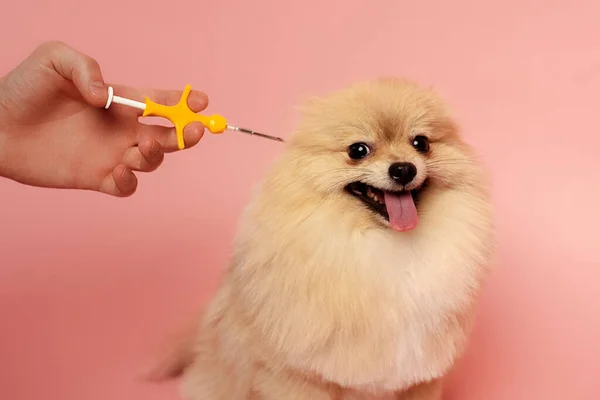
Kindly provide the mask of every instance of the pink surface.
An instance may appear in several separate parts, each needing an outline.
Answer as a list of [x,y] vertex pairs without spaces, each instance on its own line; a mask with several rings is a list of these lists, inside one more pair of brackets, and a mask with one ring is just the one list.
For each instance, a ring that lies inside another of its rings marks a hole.
[[[478,148],[493,172],[501,243],[495,273],[486,291],[473,344],[452,380],[447,400],[599,399],[600,319],[600,255],[598,251],[599,155],[600,30],[597,26],[600,3],[594,0],[424,1],[359,1],[184,1],[174,2],[109,0],[92,5],[76,0],[8,2],[2,9],[0,69],[3,75],[42,40],[61,39],[99,59],[108,81],[179,89],[188,83],[207,92],[212,100],[208,111],[221,113],[237,124],[286,137],[298,118],[293,108],[309,95],[326,91],[360,79],[386,74],[405,75],[436,86],[455,108],[469,140]],[[224,136],[207,136],[197,148],[169,158],[158,172],[142,177],[137,195],[124,201],[97,194],[35,189],[0,180],[0,398],[62,400],[177,399],[173,385],[157,387],[134,381],[156,344],[197,305],[212,295],[227,258],[236,222],[252,188],[281,148],[279,144],[231,133]]]

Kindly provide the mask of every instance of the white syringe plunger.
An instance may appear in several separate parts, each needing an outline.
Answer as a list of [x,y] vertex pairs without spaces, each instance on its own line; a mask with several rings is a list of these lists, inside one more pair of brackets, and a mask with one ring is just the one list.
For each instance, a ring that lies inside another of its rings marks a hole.
[[115,96],[113,88],[110,85],[108,88],[108,99],[104,109],[108,109],[112,103],[115,103],[124,105],[142,110],[142,111],[146,109],[146,104],[142,102],[137,101],[124,98],[119,96]]

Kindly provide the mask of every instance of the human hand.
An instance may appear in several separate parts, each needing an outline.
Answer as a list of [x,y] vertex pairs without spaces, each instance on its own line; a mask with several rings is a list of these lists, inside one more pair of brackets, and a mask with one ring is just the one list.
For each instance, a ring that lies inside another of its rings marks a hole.
[[[15,69],[0,79],[0,175],[24,184],[42,187],[93,190],[124,198],[134,193],[137,187],[137,178],[132,171],[151,172],[163,162],[164,154],[178,150],[175,128],[145,125],[138,122],[140,111],[126,107],[111,107],[109,111],[104,109],[108,96],[108,86],[104,82],[99,65],[95,60],[60,42],[49,42],[41,45]],[[146,96],[161,104],[176,104],[181,96],[181,91],[144,90],[120,85],[112,85],[119,96],[142,101]],[[198,122],[187,126],[184,132],[186,148],[192,147],[200,141],[205,128]],[[193,90],[187,103],[195,113],[204,110],[208,103],[207,95]]]

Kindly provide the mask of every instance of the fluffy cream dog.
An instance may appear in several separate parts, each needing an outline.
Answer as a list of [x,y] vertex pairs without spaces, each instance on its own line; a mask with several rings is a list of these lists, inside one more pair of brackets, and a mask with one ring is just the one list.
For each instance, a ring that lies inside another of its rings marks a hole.
[[275,164],[242,219],[231,263],[220,289],[198,323],[154,377],[165,378],[183,375],[182,394],[187,400],[382,399],[441,399],[441,381],[464,349],[472,321],[474,305],[495,243],[491,209],[483,171],[470,149],[458,136],[457,127],[441,99],[433,92],[406,80],[384,78],[361,83],[308,103],[302,121],[282,157]]

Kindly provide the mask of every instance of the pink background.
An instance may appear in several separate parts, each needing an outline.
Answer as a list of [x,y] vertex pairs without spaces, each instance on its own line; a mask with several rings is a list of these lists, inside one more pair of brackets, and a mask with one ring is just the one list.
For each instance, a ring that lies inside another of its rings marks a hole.
[[[210,112],[222,113],[234,123],[286,137],[298,118],[293,108],[307,97],[365,78],[386,74],[405,75],[436,86],[453,105],[469,140],[477,147],[492,170],[501,242],[495,272],[485,293],[472,346],[453,377],[447,400],[599,399],[600,319],[600,256],[598,250],[599,158],[600,30],[597,26],[600,4],[597,0],[421,1],[354,1],[173,1],[107,1],[92,5],[73,0],[5,2],[0,19],[2,75],[45,39],[61,39],[99,59],[108,81],[179,89],[188,83],[210,94]],[[0,180],[0,397],[5,399],[90,400],[123,399],[177,399],[174,385],[152,386],[134,380],[165,335],[213,293],[228,255],[236,222],[252,188],[281,148],[279,144],[231,133],[223,136],[207,135],[196,149],[168,157],[160,171],[141,177],[138,194],[126,201],[97,194],[35,189]]]

